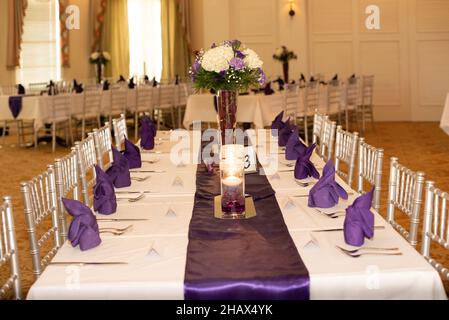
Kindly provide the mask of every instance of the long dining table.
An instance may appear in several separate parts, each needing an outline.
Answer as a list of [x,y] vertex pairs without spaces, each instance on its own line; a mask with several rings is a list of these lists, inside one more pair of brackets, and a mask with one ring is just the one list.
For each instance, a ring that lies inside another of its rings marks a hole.
[[[117,189],[118,207],[116,214],[108,216],[98,215],[99,227],[125,228],[132,225],[129,231],[119,236],[101,233],[102,243],[94,249],[83,252],[66,241],[54,258],[52,262],[126,262],[120,265],[85,265],[79,264],[49,265],[33,285],[28,294],[27,299],[157,299],[178,300],[185,299],[185,278],[190,225],[195,204],[196,176],[200,167],[196,161],[199,157],[201,132],[185,131],[183,140],[171,139],[169,132],[158,132],[154,151],[142,151],[142,159],[153,163],[144,163],[141,169],[131,170],[131,177],[150,177],[144,182],[133,181],[129,188]],[[250,140],[256,151],[260,165],[259,172],[267,175],[268,182],[275,192],[275,198],[282,213],[282,217],[297,250],[308,271],[310,279],[310,299],[447,299],[439,274],[418,252],[387,223],[379,213],[375,212],[375,233],[373,238],[364,242],[367,247],[397,247],[403,255],[397,256],[370,255],[354,258],[343,254],[335,245],[352,249],[344,242],[343,229],[344,216],[333,219],[315,209],[308,207],[307,196],[311,188],[299,186],[293,176],[292,161],[286,161],[282,149],[278,147],[276,139],[270,138],[269,130],[249,131]],[[359,195],[339,178],[338,182],[349,192],[349,199],[340,201],[332,210],[343,210]],[[311,159],[319,171],[323,170],[324,162],[315,153]],[[123,198],[135,197],[144,194],[144,199],[132,203]],[[104,221],[100,219],[147,219],[143,221]],[[267,147],[259,147],[262,140],[269,140]],[[184,160],[179,161],[181,152]],[[241,248],[236,247],[236,255]]]

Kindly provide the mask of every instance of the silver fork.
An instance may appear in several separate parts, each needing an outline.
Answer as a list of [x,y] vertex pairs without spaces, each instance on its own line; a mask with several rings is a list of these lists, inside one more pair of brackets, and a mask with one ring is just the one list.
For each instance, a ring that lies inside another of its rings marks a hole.
[[303,182],[296,180],[295,180],[298,185],[302,187],[306,187],[316,184],[316,182],[315,181],[311,182]]
[[143,193],[141,194],[137,197],[133,198],[117,198],[117,200],[128,200],[128,202],[136,202],[144,198],[145,195]]
[[341,252],[350,257],[354,258],[358,258],[363,255],[381,255],[394,256],[398,256],[403,254],[400,252],[364,252],[355,254],[349,253],[343,250],[342,250],[337,246],[338,250],[339,248]]
[[142,160],[141,162],[143,163],[154,164],[159,162],[159,160]]
[[346,249],[337,245],[336,247],[343,251],[344,251],[350,254],[354,254],[359,252],[360,250],[364,250],[381,251],[396,251],[400,249],[398,248],[389,248],[371,247],[361,247],[357,249],[351,250]]
[[99,232],[102,233],[106,233],[110,234],[117,235],[117,236],[125,234],[126,232],[132,228],[132,225],[129,226],[125,228],[101,228]]
[[336,219],[340,217],[345,215],[346,211],[338,211],[330,213],[329,214],[324,212],[317,209],[314,209],[318,212],[329,218],[334,219]]
[[148,176],[144,177],[131,177],[131,180],[134,180],[139,182],[143,182],[151,178],[151,176]]

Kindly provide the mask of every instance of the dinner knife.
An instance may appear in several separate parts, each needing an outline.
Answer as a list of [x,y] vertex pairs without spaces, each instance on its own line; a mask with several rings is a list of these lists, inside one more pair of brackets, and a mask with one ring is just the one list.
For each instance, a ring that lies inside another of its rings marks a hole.
[[70,261],[65,261],[63,262],[50,262],[49,265],[61,266],[72,265],[81,265],[79,266],[86,265],[126,265],[129,263],[125,262],[90,262]]
[[136,218],[122,218],[124,219],[118,218],[115,219],[113,218],[109,219],[97,219],[98,222],[113,222],[130,221],[147,221],[150,219]]
[[[326,229],[321,229],[315,230],[311,230],[311,232],[327,232],[342,231],[345,229],[343,228],[328,228]],[[374,229],[385,229],[385,226],[375,226]]]

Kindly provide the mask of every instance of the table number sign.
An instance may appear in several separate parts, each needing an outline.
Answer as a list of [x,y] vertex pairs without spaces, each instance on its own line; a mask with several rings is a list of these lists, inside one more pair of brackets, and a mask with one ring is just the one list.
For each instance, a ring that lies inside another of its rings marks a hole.
[[247,146],[249,147],[245,147],[244,166],[245,173],[252,173],[257,172],[257,162],[256,153],[254,147],[255,146]]

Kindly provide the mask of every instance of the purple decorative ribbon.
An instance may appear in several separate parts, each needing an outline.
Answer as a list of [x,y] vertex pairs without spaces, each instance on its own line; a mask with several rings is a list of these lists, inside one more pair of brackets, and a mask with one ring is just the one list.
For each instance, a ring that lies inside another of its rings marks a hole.
[[22,96],[13,96],[9,97],[9,107],[14,119],[16,119],[20,113],[22,109]]
[[252,195],[258,216],[247,220],[219,220],[214,217],[214,197],[220,194],[219,173],[208,174],[204,164],[200,164],[197,171],[195,203],[189,229],[189,240],[184,285],[184,294],[186,300],[217,300],[221,299],[242,300],[256,299],[273,300],[309,300],[310,285],[308,270],[302,261],[283,219],[281,211],[275,197],[275,193],[265,176],[257,174],[246,175],[246,192]]

